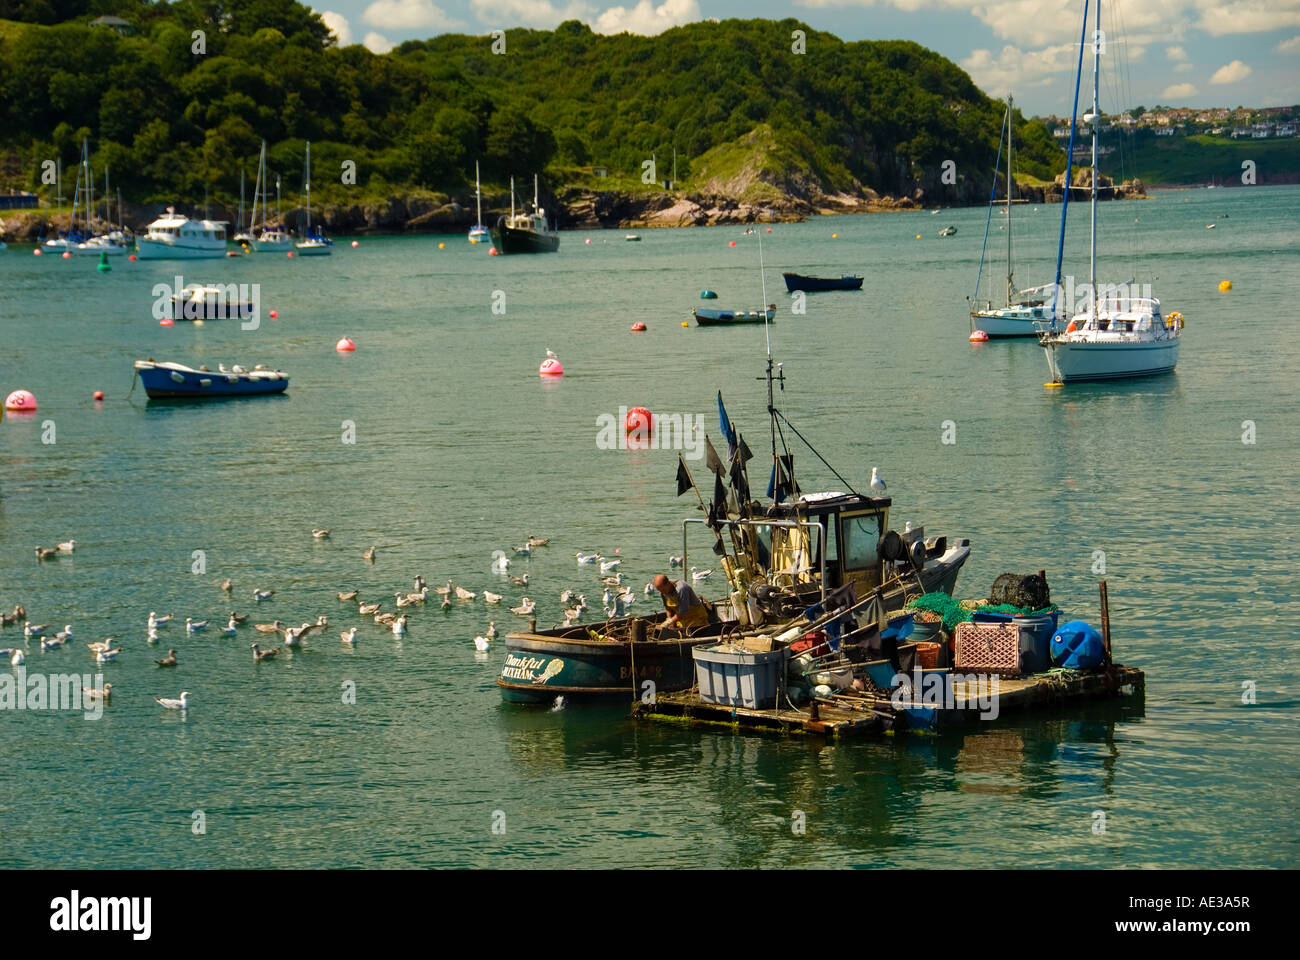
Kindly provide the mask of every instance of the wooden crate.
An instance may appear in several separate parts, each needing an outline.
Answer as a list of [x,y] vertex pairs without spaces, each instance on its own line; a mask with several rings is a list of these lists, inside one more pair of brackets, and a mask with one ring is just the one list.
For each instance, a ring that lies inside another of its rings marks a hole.
[[1008,678],[1017,678],[1020,672],[1020,654],[1019,627],[1009,623],[959,623],[956,629],[954,671],[962,673],[993,674]]

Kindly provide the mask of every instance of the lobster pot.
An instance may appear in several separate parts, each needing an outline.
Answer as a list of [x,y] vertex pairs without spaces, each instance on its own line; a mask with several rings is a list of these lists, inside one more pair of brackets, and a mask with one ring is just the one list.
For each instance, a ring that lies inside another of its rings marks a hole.
[[768,709],[775,706],[782,672],[789,654],[788,647],[769,652],[749,652],[735,649],[729,643],[710,647],[697,647],[692,650],[700,699],[704,702],[755,709]]
[[954,670],[959,673],[994,674],[1008,678],[1017,678],[1020,674],[1020,628],[1011,623],[961,623],[956,626]]

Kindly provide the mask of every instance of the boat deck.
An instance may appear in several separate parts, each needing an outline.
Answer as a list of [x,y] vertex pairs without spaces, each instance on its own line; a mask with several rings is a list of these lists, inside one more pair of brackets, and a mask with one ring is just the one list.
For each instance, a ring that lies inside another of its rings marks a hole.
[[[687,692],[660,694],[652,704],[637,702],[631,711],[636,719],[720,726],[748,732],[764,732],[848,739],[926,727],[905,707],[897,707],[888,699],[840,698],[833,702],[818,699],[815,719],[809,707],[759,710],[703,702],[695,688]],[[1019,679],[1000,679],[997,694],[998,717],[1015,712],[1050,708],[1064,703],[1141,694],[1145,689],[1145,674],[1136,668],[1113,663],[1108,669],[1089,672],[1069,671],[1041,674]],[[980,711],[972,690],[969,695],[962,684],[954,685],[953,706],[932,708],[933,727],[941,728],[979,721]]]

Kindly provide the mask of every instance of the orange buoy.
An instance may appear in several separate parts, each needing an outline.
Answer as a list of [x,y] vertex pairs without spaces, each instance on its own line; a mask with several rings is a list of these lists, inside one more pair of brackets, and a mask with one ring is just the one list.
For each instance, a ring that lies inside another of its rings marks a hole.
[[445,242],[441,242],[437,245],[439,249],[445,249]]
[[175,321],[171,318],[167,318],[165,317],[159,321],[160,325],[165,326],[173,326]]
[[94,401],[103,401],[105,396],[102,391],[97,390],[92,394]]
[[768,227],[770,228],[766,228],[766,233],[772,233],[772,228]]
[[71,257],[71,256],[70,252],[66,251],[65,250],[62,254],[62,259],[67,259]]
[[1220,292],[1226,292],[1232,289],[1232,285],[1231,281],[1224,280],[1219,283],[1218,288]]
[[37,256],[41,256],[42,255],[42,251],[38,248],[37,248],[33,250],[33,255]]
[[494,247],[489,248],[489,255],[496,256],[494,255],[499,255],[499,251]]
[[350,338],[345,336],[336,343],[336,351],[345,352],[354,351],[356,348],[355,344]]
[[736,245],[736,241],[732,240],[733,241],[729,241],[729,247],[735,247]]
[[138,257],[134,254],[130,254],[128,258],[129,261],[136,261]]
[[277,310],[270,310],[269,315],[270,319],[277,319],[278,315]]
[[288,251],[286,255],[288,259],[289,258],[293,258],[294,256],[294,252],[292,251]]
[[647,328],[645,322],[637,321],[632,324],[630,328],[632,332],[645,332]]
[[356,239],[351,242],[351,247],[355,248],[359,247],[359,243]]
[[638,432],[648,437],[652,428],[653,420],[651,412],[647,408],[636,406],[629,409],[625,419],[625,433]]
[[988,334],[982,330],[974,330],[968,338],[970,342],[984,342],[989,339]]
[[1076,321],[1072,320],[1067,324],[1066,331],[1068,333],[1075,332],[1077,328]]
[[37,400],[28,390],[18,389],[10,393],[7,397],[4,405],[6,410],[18,412],[31,412],[37,410]]

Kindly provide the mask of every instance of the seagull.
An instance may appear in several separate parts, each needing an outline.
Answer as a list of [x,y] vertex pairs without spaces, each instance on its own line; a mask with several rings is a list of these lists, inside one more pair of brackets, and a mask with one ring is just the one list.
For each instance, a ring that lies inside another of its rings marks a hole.
[[883,480],[879,475],[876,467],[874,465],[872,469],[869,487],[874,494],[881,495],[885,494],[887,488]]
[[363,552],[363,559],[373,562],[376,557],[376,546],[373,545]]
[[171,649],[166,657],[155,660],[156,664],[161,667],[175,667],[178,663],[175,649]]
[[527,543],[528,546],[533,548],[545,546],[549,545],[549,538],[541,538],[529,536]]
[[406,615],[401,615],[392,625],[392,631],[395,636],[403,636],[406,632],[407,619]]
[[395,601],[398,608],[406,607],[412,605],[414,602],[401,592],[395,593]]
[[445,587],[440,587],[434,588],[436,594],[445,597],[452,593],[454,588],[452,581],[448,580]]
[[270,600],[276,592],[274,589],[266,590],[259,590],[255,589],[253,593],[254,598],[259,602]]
[[61,637],[61,635],[56,635],[55,637],[46,639],[41,639],[40,646],[42,650],[50,650],[62,647],[65,641]]
[[86,644],[89,650],[96,653],[113,648],[114,638],[107,638],[104,641],[90,642]]
[[220,585],[221,589],[226,592],[231,592],[234,584],[230,578],[224,578]]
[[585,607],[579,606],[575,606],[564,610],[566,620],[570,622],[566,625],[572,626],[576,621],[580,620]]
[[301,628],[288,627],[284,632],[285,642],[287,647],[301,647]]
[[496,639],[498,632],[494,621],[490,621],[488,629],[485,636],[489,639]]
[[255,662],[259,662],[273,658],[279,653],[279,649],[275,648],[267,650],[262,650],[257,643],[252,643],[251,646]]
[[625,606],[630,606],[636,602],[635,594],[630,589],[626,589],[617,596],[622,601]]
[[452,605],[449,597],[444,596],[442,600],[440,605],[443,610],[450,609]]
[[513,547],[512,549],[515,554],[527,557],[531,556],[532,549],[530,544],[526,544],[521,547]]
[[189,703],[189,699],[191,695],[187,690],[180,693],[179,699],[163,698],[154,698],[158,703],[166,709],[173,710],[187,710]]
[[486,652],[490,650],[491,644],[491,640],[484,636],[476,636],[474,639],[474,644],[477,650],[481,652]]
[[190,618],[186,617],[186,629],[187,633],[194,633],[206,629],[208,622],[207,620],[199,621],[194,621]]
[[233,611],[230,614],[230,621],[239,626],[248,620],[248,615],[239,615]]
[[529,616],[535,611],[535,602],[529,598],[524,597],[519,606],[509,608],[512,613],[518,616]]
[[116,659],[122,650],[118,647],[117,649],[105,650],[99,651],[96,655],[97,662],[108,662]]
[[603,557],[599,553],[585,554],[578,552],[575,556],[579,564],[589,564],[603,561]]
[[159,638],[156,630],[150,629],[147,635],[147,642],[151,644],[156,643]]
[[0,612],[0,626],[9,626],[13,624],[17,621],[18,617],[17,613],[6,613]]
[[416,575],[413,586],[415,592],[422,592],[427,591],[427,585],[425,579],[422,575]]
[[656,591],[655,589],[653,581],[647,583],[643,589],[644,595],[649,596]]
[[346,631],[340,634],[343,644],[354,645],[357,631],[355,626]]
[[462,587],[456,586],[456,592],[457,598],[461,600],[475,600],[478,595]]
[[406,595],[406,599],[411,603],[424,604],[427,599],[428,589],[427,585],[421,588],[416,592],[410,593]]
[[358,590],[351,590],[353,591],[342,592],[338,592],[337,595],[338,600],[344,602],[356,600],[359,592]]
[[264,633],[279,633],[284,626],[282,622],[277,619],[270,624],[254,624],[255,629]]
[[713,573],[712,569],[702,571],[698,571],[696,567],[692,566],[691,571],[692,579],[701,581],[707,579]]
[[169,613],[169,614],[159,617],[152,610],[149,615],[148,626],[150,629],[154,629],[168,626],[174,615]]
[[684,558],[681,556],[670,556],[668,559],[670,567],[679,567],[684,565]]
[[68,541],[56,543],[56,551],[63,553],[71,553],[75,551],[76,544],[75,540],[71,539]]
[[503,554],[498,554],[494,559],[493,564],[493,568],[499,570],[506,570],[510,565],[510,560]]
[[396,620],[398,615],[394,613],[377,613],[374,618],[375,622],[384,625],[392,625]]
[[58,551],[54,548],[45,548],[38,546],[34,548],[38,560],[45,560],[54,557]]
[[329,537],[331,532],[329,529],[318,528],[312,530],[312,536],[317,539],[325,539]]
[[905,527],[903,533],[906,534],[912,532],[912,524],[910,520],[905,522]]
[[381,609],[382,605],[381,603],[359,603],[358,612],[362,615],[368,615],[376,613]]
[[600,569],[602,574],[608,574],[614,572],[621,563],[621,559],[617,559],[609,561],[600,561]]
[[244,374],[248,373],[248,370],[240,365],[234,364],[231,369],[232,374]]
[[29,622],[25,620],[24,627],[24,636],[28,639],[42,637],[50,625],[46,624],[33,625]]
[[615,576],[602,578],[602,584],[606,586],[620,586],[623,582],[623,578],[621,573],[616,573]]
[[602,597],[602,605],[607,618],[622,618],[625,614],[624,606],[621,597],[614,597],[611,590],[607,587],[604,591]]
[[511,575],[508,577],[513,585],[524,587],[528,586],[530,577],[527,573],[522,576],[518,577]]
[[61,643],[73,638],[73,632],[70,624],[65,624],[64,630],[57,632],[54,639]]
[[324,615],[319,615],[315,623],[304,623],[298,630],[299,635],[304,637],[309,636],[314,633],[323,633],[328,626],[328,618]]
[[497,594],[484,590],[483,595],[484,599],[487,604],[499,604],[503,599],[503,595]]
[[102,699],[105,703],[111,699],[111,683],[105,683],[102,689],[98,689],[91,687],[84,687],[82,688],[86,698],[91,700],[98,699]]
[[10,661],[12,666],[22,666],[25,662],[25,656],[23,650],[15,648],[11,650],[11,656]]
[[572,589],[565,589],[560,595],[560,604],[567,604],[574,598],[575,594]]

